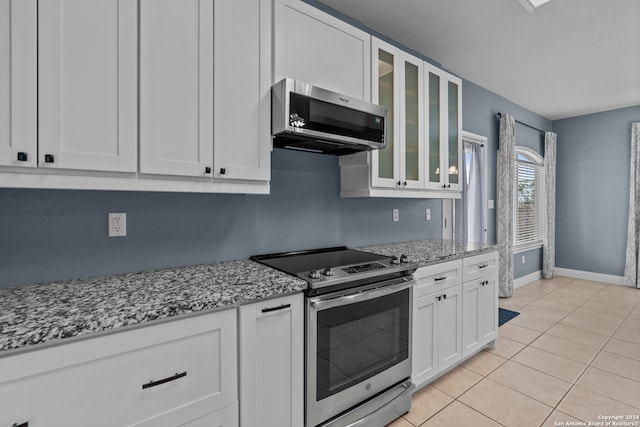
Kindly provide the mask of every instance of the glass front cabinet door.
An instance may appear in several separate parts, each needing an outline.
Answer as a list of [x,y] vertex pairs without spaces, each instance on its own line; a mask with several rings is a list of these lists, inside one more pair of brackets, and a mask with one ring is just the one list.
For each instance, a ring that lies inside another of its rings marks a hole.
[[427,101],[424,116],[427,124],[426,137],[428,143],[427,147],[426,172],[426,189],[460,192],[461,188],[461,131],[461,80],[450,74],[425,62],[424,67],[424,81]]
[[423,61],[408,54],[376,38],[372,38],[372,101],[387,108],[387,126],[386,139],[387,145],[386,149],[372,151],[372,186],[379,187],[405,189],[424,189],[424,118]]

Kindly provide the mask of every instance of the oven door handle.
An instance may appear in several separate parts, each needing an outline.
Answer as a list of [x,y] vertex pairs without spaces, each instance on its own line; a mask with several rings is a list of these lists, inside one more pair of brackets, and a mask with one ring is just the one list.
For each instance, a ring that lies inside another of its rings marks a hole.
[[366,289],[358,292],[335,297],[331,297],[324,299],[321,297],[317,299],[311,300],[310,304],[314,310],[319,311],[354,303],[360,302],[381,297],[387,295],[398,292],[411,287],[415,284],[415,280],[406,277],[401,279],[396,279],[381,283],[379,287],[372,289]]

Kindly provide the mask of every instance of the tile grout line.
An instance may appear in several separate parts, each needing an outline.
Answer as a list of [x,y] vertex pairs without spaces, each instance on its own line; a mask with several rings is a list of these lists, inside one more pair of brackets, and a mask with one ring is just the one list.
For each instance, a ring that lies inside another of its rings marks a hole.
[[[607,338],[595,354],[581,371],[577,378],[574,380],[569,388],[559,400],[557,404],[553,408],[552,412],[545,419],[541,425],[546,422],[554,411],[563,412],[558,409],[558,407],[575,387],[579,387],[577,383],[591,365],[591,364],[603,350],[606,345],[635,308],[639,306],[640,302],[636,302],[636,304],[620,322],[616,328]],[[604,287],[592,297],[580,306],[578,308],[585,304],[610,286],[619,286],[617,285],[607,284],[609,285]],[[614,400],[627,406],[624,402],[621,402],[608,396],[606,396],[596,392],[596,394]],[[568,415],[572,416],[574,415],[566,414]],[[585,422],[585,420],[579,420]],[[556,324],[560,322],[559,320]]]
[[[598,350],[581,371],[576,379],[573,381],[568,389],[558,401],[546,418],[543,420],[542,425],[547,421],[553,412],[559,410],[557,409],[560,404],[566,397],[576,386],[576,384],[590,366],[593,361],[606,345],[623,323],[628,317],[633,309],[631,309],[618,325],[614,331],[609,335],[604,343],[596,350]],[[585,301],[576,307],[571,311],[554,323],[554,325],[549,328],[545,331],[540,334],[540,336],[544,335],[549,330],[560,323],[560,322],[573,313],[585,304],[609,287],[614,285],[608,284],[603,287],[597,292],[591,296]],[[556,289],[547,293],[536,299],[524,305],[517,310],[519,310],[547,296],[573,282],[578,279],[574,279],[560,286]],[[518,354],[530,346],[535,341],[540,337],[538,337],[532,341],[508,359],[506,360],[510,360]],[[573,361],[573,360],[566,357],[549,352],[547,353],[556,355],[565,359]],[[550,376],[550,374],[547,373],[534,368],[528,367],[530,368]],[[524,327],[526,326],[516,325],[526,329],[533,330],[533,329]],[[532,399],[543,404],[545,404],[534,398]],[[506,386],[507,387],[517,392],[517,390],[515,390],[510,387]],[[529,316],[533,317],[541,319],[535,316]],[[541,349],[537,349],[541,351],[546,351]],[[551,375],[551,377],[558,378],[552,375]],[[634,308],[638,306],[638,302]],[[513,361],[514,363],[518,363],[517,361]],[[565,381],[563,379],[559,378],[558,379]],[[546,318],[541,320],[547,320]],[[575,329],[581,329],[580,327]],[[573,362],[581,363],[577,361]]]

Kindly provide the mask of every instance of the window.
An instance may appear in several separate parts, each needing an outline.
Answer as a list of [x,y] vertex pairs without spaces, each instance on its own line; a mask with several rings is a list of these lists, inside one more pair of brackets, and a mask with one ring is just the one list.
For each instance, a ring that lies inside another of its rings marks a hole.
[[515,188],[514,219],[514,249],[527,249],[542,246],[544,237],[544,205],[545,201],[544,180],[544,169],[542,157],[534,151],[523,147],[515,147],[516,160],[515,165],[517,180]]

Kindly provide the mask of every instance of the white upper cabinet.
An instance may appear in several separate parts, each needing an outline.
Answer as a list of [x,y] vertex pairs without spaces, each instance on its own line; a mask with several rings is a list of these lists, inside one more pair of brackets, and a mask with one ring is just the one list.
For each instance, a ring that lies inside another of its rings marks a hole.
[[270,177],[270,90],[272,78],[272,2],[257,0],[22,0],[0,0],[0,187],[239,193],[268,193]]
[[274,57],[275,83],[285,77],[291,78],[320,87],[368,101],[371,97],[371,77],[370,35],[365,32],[298,0],[275,0],[274,21]]
[[271,131],[271,107],[270,103],[271,71],[271,2],[262,0],[215,0],[215,19],[214,112],[214,177],[218,178],[268,181],[270,177]]
[[140,172],[145,173],[191,176],[211,176],[213,164],[213,126],[214,0],[140,0]]
[[269,2],[254,0],[141,0],[140,23],[140,172],[145,173],[213,178],[269,181],[270,176],[270,60],[269,56],[270,14]]
[[0,0],[0,166],[35,167],[37,162],[36,109],[36,55],[37,49],[36,30],[36,0]]
[[342,156],[339,161],[341,170],[341,197],[401,197],[424,198],[459,198],[461,187],[461,105],[462,99],[460,79],[398,48],[372,36],[372,102],[385,106],[388,112],[387,121],[386,148],[365,153]]
[[137,82],[136,67],[137,57],[136,40],[137,2],[133,0],[47,0],[38,3],[38,124],[39,146],[38,163],[39,167],[104,171],[135,172],[137,147]]
[[422,189],[424,185],[423,158],[425,145],[423,139],[424,124],[423,107],[423,61],[404,52],[376,38],[372,38],[372,56],[374,62],[372,69],[372,101],[387,108],[387,148],[372,151],[371,172],[372,176],[371,181],[373,186],[402,189]]
[[461,191],[461,162],[462,86],[460,79],[448,73],[425,62],[424,83],[427,93],[426,97],[425,120],[428,125],[427,134],[426,188],[437,190],[456,192]]

